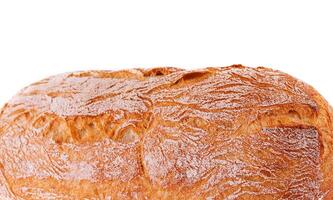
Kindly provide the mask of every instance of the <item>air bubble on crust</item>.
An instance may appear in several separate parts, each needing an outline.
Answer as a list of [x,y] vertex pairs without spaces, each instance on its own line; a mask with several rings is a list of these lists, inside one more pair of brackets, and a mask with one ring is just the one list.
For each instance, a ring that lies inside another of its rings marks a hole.
[[139,137],[137,133],[131,128],[127,128],[123,133],[119,139],[118,141],[122,143],[132,143],[139,140]]
[[294,118],[295,119],[301,119],[302,118],[300,114],[298,114],[300,113],[295,110],[289,110],[288,112],[289,116]]
[[185,74],[171,85],[174,86],[174,87],[179,85],[188,84],[197,81],[202,80],[208,77],[212,72],[208,71],[193,71]]
[[42,128],[47,123],[48,119],[45,115],[42,115],[38,117],[33,123],[33,127],[37,129]]
[[143,72],[143,76],[145,77],[149,77],[162,76],[170,74],[178,70],[179,69],[168,67],[161,67],[157,68],[154,68],[146,70]]

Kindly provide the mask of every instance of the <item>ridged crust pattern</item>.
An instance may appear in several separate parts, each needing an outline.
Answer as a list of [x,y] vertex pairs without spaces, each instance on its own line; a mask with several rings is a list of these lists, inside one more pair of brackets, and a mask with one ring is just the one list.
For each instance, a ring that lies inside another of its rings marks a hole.
[[220,68],[215,67],[189,71],[177,68],[167,67],[148,69],[136,69],[117,71],[92,71],[69,73],[53,76],[24,88],[3,107],[0,114],[0,199],[230,199],[333,199],[333,150],[332,139],[333,135],[332,110],[326,101],[310,86],[284,73],[262,67],[254,68],[234,65]]

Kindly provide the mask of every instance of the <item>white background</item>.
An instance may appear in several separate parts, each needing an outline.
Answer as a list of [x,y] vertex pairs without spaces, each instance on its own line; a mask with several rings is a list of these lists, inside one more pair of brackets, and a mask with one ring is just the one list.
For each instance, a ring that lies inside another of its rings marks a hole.
[[324,95],[333,104],[333,80],[331,72],[333,65],[333,7],[330,1],[284,0],[273,1],[265,0],[199,1],[191,0],[143,1],[145,0],[128,1],[124,0],[114,1],[85,0],[75,1],[70,0],[42,1],[28,0],[21,1],[11,0],[0,0],[0,104],[6,103],[20,88],[50,75],[70,71],[93,69],[114,69],[138,67],[169,66],[188,68],[197,68],[211,66],[224,66],[234,64],[241,64],[249,66],[266,66],[284,71],[312,85]]

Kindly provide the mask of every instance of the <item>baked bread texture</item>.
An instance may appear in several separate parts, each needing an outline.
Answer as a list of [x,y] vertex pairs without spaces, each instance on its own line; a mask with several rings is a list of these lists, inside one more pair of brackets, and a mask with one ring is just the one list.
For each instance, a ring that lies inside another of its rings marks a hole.
[[200,69],[190,71],[177,68],[165,67],[149,69],[135,69],[119,71],[92,71],[69,73],[53,76],[24,88],[3,107],[0,114],[0,199],[107,199],[226,199],[230,200],[255,199],[333,199],[333,136],[332,109],[321,95],[310,86],[282,72],[262,67],[254,68],[234,65],[229,67]]

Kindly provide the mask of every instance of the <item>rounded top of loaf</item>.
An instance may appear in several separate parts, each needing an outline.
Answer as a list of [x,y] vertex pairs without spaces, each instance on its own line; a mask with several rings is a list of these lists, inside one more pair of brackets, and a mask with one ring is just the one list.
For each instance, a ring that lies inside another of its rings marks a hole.
[[[235,65],[227,67],[214,67],[195,70],[187,70],[169,67],[146,69],[134,69],[118,71],[88,71],[60,74],[37,82],[23,89],[4,106],[0,114],[0,140],[19,138],[25,138],[27,144],[44,143],[48,152],[59,153],[53,157],[64,169],[43,170],[43,164],[35,163],[32,171],[23,166],[15,168],[9,167],[9,161],[0,158],[0,163],[7,172],[17,178],[32,177],[46,177],[61,180],[115,181],[123,183],[134,179],[136,185],[145,184],[151,185],[152,197],[157,194],[166,197],[171,194],[181,197],[191,197],[180,188],[194,187],[193,194],[210,196],[207,188],[212,187],[211,193],[217,194],[223,190],[215,184],[210,185],[204,182],[210,180],[207,173],[214,173],[215,181],[223,179],[223,174],[215,170],[224,165],[229,167],[224,173],[231,174],[256,161],[250,159],[247,148],[256,150],[254,157],[266,161],[270,158],[246,140],[256,141],[261,148],[272,148],[282,154],[285,147],[289,145],[287,138],[294,142],[303,141],[304,147],[289,146],[290,150],[295,151],[295,159],[308,167],[311,177],[309,181],[295,178],[303,183],[305,192],[311,192],[318,197],[331,188],[332,178],[328,171],[332,169],[332,114],[330,106],[312,87],[282,72],[262,67],[254,68]],[[262,171],[269,180],[273,176],[287,177],[294,172],[288,171],[283,176],[279,167],[272,171]],[[248,155],[235,160],[237,146],[244,148],[240,154]],[[0,145],[0,154],[11,151]],[[311,154],[312,158],[300,158],[301,154]],[[290,165],[293,154],[284,161]],[[246,173],[254,173],[255,168],[248,168]],[[278,164],[267,162],[267,168]],[[138,183],[137,177],[144,179],[143,183]],[[223,149],[230,149],[228,153],[222,154]],[[14,143],[6,146],[16,149]],[[265,145],[273,141],[278,142],[273,145]],[[79,167],[89,171],[80,172]],[[40,156],[49,154],[40,152]],[[29,154],[28,159],[35,160]],[[219,143],[224,144],[224,148],[220,147]],[[70,157],[62,160],[61,156]],[[260,187],[268,187],[266,183]],[[230,172],[230,166],[235,168]],[[234,162],[229,163],[223,159]]]
[[[320,108],[312,95],[317,92],[302,82],[284,73],[266,68],[251,68],[238,65],[228,67],[218,68],[209,68],[194,70],[187,70],[170,67],[164,67],[148,69],[133,69],[118,71],[87,71],[62,74],[50,77],[30,85],[22,90],[6,104],[1,114],[3,126],[20,122],[21,118],[25,119],[24,125],[37,131],[44,127],[44,136],[49,136],[57,142],[78,143],[100,140],[104,138],[113,138],[121,140],[119,133],[123,129],[136,129],[137,134],[132,135],[133,131],[129,131],[134,138],[139,134],[143,134],[151,121],[151,117],[164,119],[173,121],[190,119],[196,121],[213,123],[226,130],[237,130],[246,122],[255,120],[259,115],[276,115],[280,113],[290,115],[293,119],[314,117]],[[187,112],[181,116],[181,112]]]

